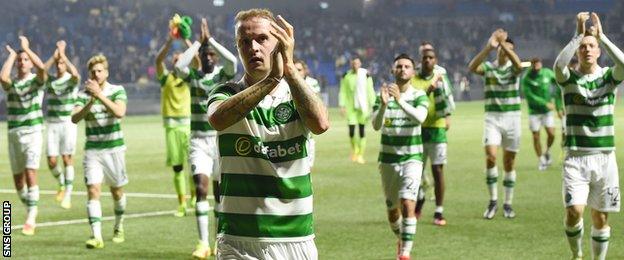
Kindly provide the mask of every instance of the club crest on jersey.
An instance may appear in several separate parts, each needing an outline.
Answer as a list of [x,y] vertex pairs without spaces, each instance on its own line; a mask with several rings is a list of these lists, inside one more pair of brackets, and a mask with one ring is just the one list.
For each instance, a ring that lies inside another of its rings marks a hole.
[[277,122],[282,123],[286,123],[292,117],[294,113],[294,109],[288,104],[287,103],[283,103],[279,105],[274,109],[274,117]]

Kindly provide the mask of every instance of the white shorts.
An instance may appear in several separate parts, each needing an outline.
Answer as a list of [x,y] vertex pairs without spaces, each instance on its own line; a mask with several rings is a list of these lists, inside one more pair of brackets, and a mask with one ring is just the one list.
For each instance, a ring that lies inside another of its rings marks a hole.
[[443,165],[447,163],[447,143],[423,143],[423,165],[427,165],[426,164],[429,158],[432,165]]
[[563,115],[561,119],[562,129],[563,133],[565,133],[566,129],[566,115]]
[[67,122],[60,122],[48,123],[47,132],[47,157],[55,157],[61,155],[72,155],[75,153],[77,134],[77,125],[69,121]]
[[315,166],[314,165],[315,157],[315,140],[311,138],[308,140],[307,154],[310,166],[311,167]]
[[620,198],[618,170],[615,153],[612,152],[587,155],[567,155],[564,162],[563,169],[563,195],[565,206],[567,207],[575,205],[587,205],[596,210],[603,212],[619,212],[620,208]]
[[39,169],[42,150],[42,130],[31,131],[27,130],[23,131],[18,130],[16,131],[9,131],[8,136],[8,147],[11,169],[14,175],[17,175],[23,173],[25,169]]
[[386,205],[388,210],[394,209],[400,206],[400,199],[416,200],[421,180],[423,162],[415,161],[410,161],[403,164],[392,164],[380,163],[379,166],[383,191],[386,199]]
[[123,150],[107,152],[103,152],[90,150],[86,150],[83,163],[85,176],[86,185],[101,184],[105,178],[105,182],[111,187],[120,187],[125,185],[128,183],[128,179],[126,171],[125,158],[125,151]]
[[504,150],[512,152],[518,152],[520,147],[521,127],[521,119],[520,114],[507,115],[493,114],[486,114],[485,121],[483,141],[484,145],[502,146]]
[[538,132],[542,126],[546,128],[554,128],[554,114],[551,110],[548,113],[542,114],[529,115],[529,127],[531,132]]
[[191,138],[189,148],[189,164],[191,167],[191,171],[193,175],[202,174],[208,177],[214,181],[220,181],[218,145],[216,144],[217,136],[208,136],[199,138],[195,137]]
[[318,259],[318,254],[317,249],[313,240],[298,242],[265,242],[232,240],[225,237],[219,237],[217,240],[217,259],[221,259],[228,260],[232,259],[239,260],[282,260],[286,259],[309,260],[314,260]]

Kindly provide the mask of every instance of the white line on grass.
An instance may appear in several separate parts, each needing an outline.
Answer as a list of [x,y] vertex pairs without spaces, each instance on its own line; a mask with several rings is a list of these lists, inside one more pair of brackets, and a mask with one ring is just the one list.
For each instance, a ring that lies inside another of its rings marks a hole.
[[[84,218],[80,218],[82,219],[67,220],[52,222],[37,223],[36,226],[37,228],[44,227],[56,226],[76,224],[88,223],[88,219]],[[170,210],[166,211],[160,211],[143,213],[129,214],[125,215],[124,218],[127,219],[158,216],[164,215],[173,214],[177,212],[177,210]],[[107,221],[114,220],[115,216],[102,217],[102,221]],[[23,225],[12,226],[10,230],[22,229]],[[211,207],[209,207],[209,210],[214,209]],[[187,209],[187,212],[193,211]]]
[[[177,199],[177,195],[173,194],[166,194],[144,193],[125,193],[127,197],[131,197],[152,198],[173,198]],[[40,190],[40,194],[49,195],[56,195],[57,191],[49,190]],[[72,195],[76,195],[85,196],[87,195],[87,193],[83,191],[74,191],[73,190]],[[0,189],[0,193],[16,193],[16,191],[12,189]],[[101,196],[111,197],[110,193],[104,192],[102,192]],[[209,199],[214,199],[214,196],[210,195],[206,197]]]

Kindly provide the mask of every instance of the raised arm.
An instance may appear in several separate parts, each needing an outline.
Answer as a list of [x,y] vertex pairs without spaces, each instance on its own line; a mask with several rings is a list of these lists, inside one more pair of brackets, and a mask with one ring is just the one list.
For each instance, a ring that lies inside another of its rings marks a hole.
[[163,75],[166,69],[166,65],[165,65],[164,61],[168,53],[172,43],[173,39],[169,36],[166,41],[157,54],[155,64],[156,62],[156,70],[157,74],[159,77]]
[[11,85],[12,85],[12,81],[10,75],[17,56],[16,52],[8,45],[6,45],[6,50],[7,50],[9,54],[5,62],[4,63],[0,72],[0,82],[2,86],[2,87],[5,91],[8,90]]
[[59,58],[58,55],[58,49],[55,49],[55,50],[52,56],[44,63],[44,67],[46,68],[46,71],[49,71],[54,64],[57,59]]
[[273,29],[271,32],[279,41],[279,49],[282,59],[277,59],[278,63],[283,59],[284,69],[284,77],[289,84],[292,96],[297,110],[307,128],[314,134],[321,134],[329,128],[329,121],[326,107],[320,99],[307,84],[301,74],[299,73],[294,64],[294,29],[292,25],[287,22],[284,18],[278,15],[277,22],[271,22]]
[[221,131],[231,126],[245,117],[254,107],[280,83],[280,79],[272,76],[270,76],[234,95],[229,97],[224,94],[218,93],[210,96],[208,110],[209,121],[212,127],[219,131]]
[[24,51],[28,56],[33,64],[36,70],[36,73],[38,82],[42,84],[46,82],[47,78],[47,71],[44,64],[41,60],[30,48],[28,39],[24,36],[19,36],[21,46]]
[[75,66],[74,66],[66,55],[66,42],[64,41],[58,41],[57,44],[58,55],[60,60],[63,60],[66,65],[69,72],[72,76],[71,80],[74,84],[80,82],[80,78],[81,78],[80,74]]
[[504,53],[508,56],[511,61],[514,68],[513,72],[517,75],[522,72],[522,68],[521,61],[517,54],[513,51],[512,44],[505,41],[507,37],[507,33],[505,32],[500,34],[499,35],[499,44]]
[[555,77],[558,83],[562,83],[569,79],[570,73],[568,66],[580,44],[582,40],[585,28],[585,23],[589,18],[589,12],[581,12],[577,14],[577,28],[575,36],[572,39],[556,57],[553,69],[555,73]]
[[236,56],[232,53],[226,48],[220,44],[213,38],[211,36],[206,18],[202,18],[201,30],[202,40],[202,44],[206,43],[213,47],[218,55],[223,61],[223,68],[225,73],[229,76],[233,76],[236,74],[237,66],[237,61]]
[[[191,72],[189,67],[197,55],[199,49],[201,45],[198,41],[195,41],[179,56],[177,61],[175,65],[175,72],[178,77],[185,78],[189,76]],[[198,68],[194,66],[195,70]]]
[[496,37],[501,29],[497,29],[491,36],[488,41],[486,45],[470,62],[468,66],[469,70],[473,73],[480,75],[484,75],[484,71],[481,65],[486,59],[491,51],[497,48],[499,43]]
[[591,17],[594,31],[596,35],[596,37],[606,50],[608,55],[612,60],[615,64],[613,68],[613,78],[618,81],[624,80],[624,53],[616,46],[611,42],[603,32],[600,20],[596,13],[591,13]]
[[389,98],[389,94],[387,89],[387,85],[384,83],[380,89],[380,94],[377,98],[375,103],[373,107],[372,122],[373,128],[376,132],[381,129],[383,125],[385,112],[386,111]]

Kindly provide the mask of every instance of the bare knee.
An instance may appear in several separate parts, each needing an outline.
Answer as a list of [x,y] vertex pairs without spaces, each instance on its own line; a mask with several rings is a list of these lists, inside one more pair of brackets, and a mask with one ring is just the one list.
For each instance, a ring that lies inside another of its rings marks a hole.
[[101,189],[101,184],[91,184],[93,185],[88,185],[87,189],[88,195],[89,200],[98,200],[100,199]]
[[603,229],[608,226],[608,213],[604,212],[602,212],[592,209],[592,219],[593,225],[595,229]]
[[396,222],[400,217],[401,216],[401,212],[400,212],[399,208],[395,208],[395,209],[388,210],[388,216],[387,214],[388,220],[391,224],[392,223]]
[[123,191],[122,187],[112,187],[110,188],[111,194],[114,200],[119,200],[121,199],[123,195]]
[[67,166],[73,165],[73,160],[71,155],[63,155],[62,157],[64,165]]
[[581,206],[573,206],[566,208],[566,225],[569,226],[573,226],[577,224],[581,219],[583,212],[583,207]]
[[56,168],[57,164],[57,158],[55,157],[50,157],[52,156],[48,157],[48,165],[49,169],[53,169]]

